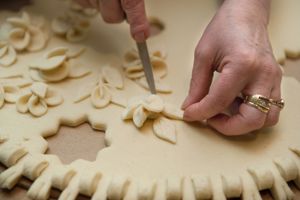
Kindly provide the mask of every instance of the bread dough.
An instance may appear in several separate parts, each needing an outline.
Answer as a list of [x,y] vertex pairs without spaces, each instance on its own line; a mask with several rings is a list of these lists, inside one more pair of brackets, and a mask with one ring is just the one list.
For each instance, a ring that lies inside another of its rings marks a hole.
[[[157,138],[153,131],[152,123],[147,121],[139,130],[129,121],[123,121],[120,116],[125,107],[112,104],[97,110],[89,100],[74,103],[74,98],[81,87],[90,88],[97,86],[102,68],[109,65],[116,68],[122,66],[122,56],[134,43],[130,38],[128,27],[125,23],[118,26],[110,26],[95,18],[91,27],[90,33],[84,42],[79,45],[67,43],[63,38],[53,37],[49,42],[49,47],[41,52],[27,53],[18,57],[19,61],[9,68],[0,67],[0,75],[9,73],[22,74],[24,78],[29,78],[28,65],[51,49],[62,46],[72,49],[86,47],[86,52],[79,57],[85,68],[91,71],[90,75],[77,79],[69,79],[56,83],[46,83],[52,88],[61,94],[64,100],[62,104],[48,109],[47,114],[37,118],[29,114],[21,114],[16,110],[15,105],[6,103],[0,110],[0,162],[9,168],[0,174],[0,187],[5,188],[12,188],[23,175],[35,182],[28,191],[28,196],[37,199],[48,199],[50,187],[59,188],[62,192],[60,199],[74,199],[79,193],[90,196],[94,199],[163,199],[200,199],[211,198],[219,200],[239,196],[246,200],[260,199],[259,190],[270,189],[275,199],[291,199],[293,195],[286,182],[293,180],[299,187],[300,183],[300,126],[299,121],[300,113],[299,106],[300,97],[298,93],[300,85],[295,79],[284,77],[282,85],[282,97],[286,102],[286,107],[282,110],[280,123],[272,128],[260,130],[254,134],[231,138],[225,137],[206,127],[199,124],[189,124],[179,120],[171,120],[176,128],[176,144],[169,143]],[[146,3],[149,15],[159,16],[166,26],[165,31],[148,41],[150,47],[165,45],[168,56],[165,61],[169,68],[168,73],[164,80],[174,88],[173,94],[160,94],[163,101],[179,108],[188,89],[193,59],[193,51],[201,33],[216,9],[217,5],[216,1],[194,0],[188,4],[184,1],[162,1],[155,0]],[[84,122],[89,122],[94,129],[105,130],[105,137],[108,147],[99,152],[95,161],[77,160],[68,165],[62,164],[57,156],[46,154],[47,146],[47,137],[56,134],[60,125],[76,126]],[[272,21],[272,40],[284,45],[279,48],[275,43],[275,52],[287,49],[298,54],[297,50],[299,30],[294,24],[300,12],[296,12],[286,25],[277,20],[278,30]],[[131,80],[125,77],[123,89],[110,88],[111,99],[122,105],[128,105],[122,101],[138,95],[149,95],[149,92],[138,86]],[[34,6],[28,8],[29,13],[43,13],[49,20],[55,17],[55,14],[69,8],[62,1],[43,1],[35,1]],[[289,0],[276,17],[286,17],[285,12],[299,11],[300,1]],[[150,109],[177,116],[178,112],[161,111],[161,107],[151,106]],[[0,22],[7,16],[16,16],[5,12],[0,12]],[[38,90],[41,97],[45,93]],[[289,6],[293,10],[284,10]],[[173,128],[168,128],[172,134]],[[174,110],[169,107],[165,110]]]

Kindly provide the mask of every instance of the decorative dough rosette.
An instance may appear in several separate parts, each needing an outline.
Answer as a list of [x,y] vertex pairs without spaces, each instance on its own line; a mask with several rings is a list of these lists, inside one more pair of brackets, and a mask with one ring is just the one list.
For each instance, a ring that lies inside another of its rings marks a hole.
[[[124,59],[123,67],[125,72],[125,75],[130,79],[135,80],[137,84],[148,90],[149,90],[148,84],[147,84],[143,68],[143,66],[137,51],[135,50],[131,50],[125,54]],[[164,78],[167,74],[167,65],[165,61],[166,56],[160,51],[154,51],[150,56],[151,63],[153,70],[156,87],[157,92],[165,93],[169,93],[172,92],[171,88],[166,84],[162,82],[162,78]]]
[[84,49],[79,49],[75,51],[71,51],[67,48],[63,47],[59,47],[53,49],[48,52],[40,59],[30,65],[30,74],[32,79],[38,81],[54,82],[58,82],[63,80],[67,78],[80,78],[90,73],[90,71],[86,70],[80,66],[80,64],[75,58],[79,57],[83,53]]
[[114,97],[113,99],[113,94],[112,94],[114,89],[119,89],[119,90],[123,89],[124,85],[124,81],[122,76],[120,72],[118,70],[111,66],[106,66],[104,67],[103,67],[97,84],[92,84],[91,86],[85,87],[79,91],[79,95],[75,98],[74,103],[78,103],[84,100],[89,97],[91,97],[91,101],[92,105],[96,108],[103,108],[110,104],[108,103],[113,103],[120,106],[123,106],[123,104],[118,102]]
[[135,126],[141,128],[148,119],[153,119],[153,130],[156,136],[167,141],[172,143],[176,143],[177,139],[175,126],[170,119],[181,120],[183,119],[183,111],[170,104],[165,103],[158,95],[151,95],[147,97],[136,97],[130,100],[129,101],[127,106],[122,115],[122,120],[127,120],[132,119]]
[[78,42],[83,40],[86,36],[87,32],[90,28],[90,24],[89,20],[83,18],[75,14],[68,13],[63,16],[56,17],[52,22],[51,26],[54,33],[63,37],[68,41],[71,42]]
[[16,49],[14,50],[21,51],[26,50],[31,52],[36,51],[43,49],[46,45],[49,37],[46,30],[44,18],[38,17],[34,17],[32,20],[30,17],[26,12],[24,12],[21,17],[16,17],[8,18],[7,21],[11,26],[12,27],[9,33],[9,41],[11,45]]
[[33,115],[33,116],[38,117],[42,116],[46,114],[48,110],[48,107],[52,107],[57,106],[63,103],[63,99],[61,95],[56,91],[51,88],[49,88],[47,84],[38,82],[34,84],[30,87],[30,91],[27,92],[19,97],[16,103],[16,105],[18,112],[22,113],[26,113],[28,112]]

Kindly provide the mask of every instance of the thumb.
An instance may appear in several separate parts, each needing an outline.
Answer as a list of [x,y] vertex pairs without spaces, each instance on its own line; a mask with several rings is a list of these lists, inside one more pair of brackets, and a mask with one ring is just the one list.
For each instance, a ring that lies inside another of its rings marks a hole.
[[138,42],[142,42],[146,40],[149,36],[150,32],[149,24],[146,16],[144,0],[121,0],[121,4],[124,11],[127,17],[127,20],[130,25],[131,34],[134,39]]
[[202,51],[196,50],[194,58],[194,62],[191,81],[188,95],[182,105],[182,109],[185,109],[190,106],[190,105],[200,101],[208,92],[211,84],[212,83],[213,73],[214,71],[212,65],[212,57],[208,51]]

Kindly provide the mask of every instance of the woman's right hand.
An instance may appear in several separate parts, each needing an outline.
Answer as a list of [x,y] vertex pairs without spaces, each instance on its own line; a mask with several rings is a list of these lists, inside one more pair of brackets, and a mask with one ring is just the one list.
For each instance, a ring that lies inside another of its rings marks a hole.
[[100,11],[102,17],[105,22],[110,23],[120,23],[126,19],[130,26],[131,34],[134,39],[138,42],[142,42],[146,40],[149,36],[149,24],[146,16],[144,0],[74,0],[82,6],[88,8],[94,8]]

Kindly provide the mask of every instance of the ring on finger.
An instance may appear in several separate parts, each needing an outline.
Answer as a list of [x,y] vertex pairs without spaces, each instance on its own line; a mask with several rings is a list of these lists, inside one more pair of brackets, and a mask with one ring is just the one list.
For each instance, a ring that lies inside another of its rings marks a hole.
[[271,99],[268,98],[262,95],[258,94],[253,94],[255,95],[243,95],[244,103],[245,103],[257,109],[262,112],[267,114],[270,110],[271,106]]
[[275,106],[280,107],[278,108],[283,109],[285,105],[285,101],[282,99],[277,100],[271,99],[270,98],[270,103]]

